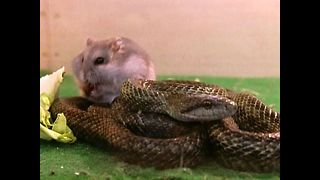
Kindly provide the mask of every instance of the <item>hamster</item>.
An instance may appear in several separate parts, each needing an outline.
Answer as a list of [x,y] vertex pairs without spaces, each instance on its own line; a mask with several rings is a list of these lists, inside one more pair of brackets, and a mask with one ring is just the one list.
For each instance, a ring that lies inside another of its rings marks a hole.
[[153,63],[147,53],[136,43],[134,41],[124,37],[115,37],[107,39],[95,41],[89,38],[87,40],[85,49],[72,60],[72,70],[77,84],[80,90],[80,95],[81,95],[96,103],[106,103],[111,104],[116,97],[119,96],[121,87],[123,82],[129,79],[144,79],[155,80],[156,76]]

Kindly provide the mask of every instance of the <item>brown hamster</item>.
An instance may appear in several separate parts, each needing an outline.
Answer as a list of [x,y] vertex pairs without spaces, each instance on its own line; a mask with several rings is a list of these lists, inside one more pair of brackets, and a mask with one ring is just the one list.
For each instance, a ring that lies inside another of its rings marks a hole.
[[87,38],[86,48],[72,61],[72,68],[77,84],[80,89],[80,94],[97,103],[111,103],[120,93],[121,84],[128,79],[134,79],[134,78],[155,80],[156,78],[153,62],[150,59],[147,53],[133,41],[127,38],[121,37],[110,38],[110,39],[95,41]]

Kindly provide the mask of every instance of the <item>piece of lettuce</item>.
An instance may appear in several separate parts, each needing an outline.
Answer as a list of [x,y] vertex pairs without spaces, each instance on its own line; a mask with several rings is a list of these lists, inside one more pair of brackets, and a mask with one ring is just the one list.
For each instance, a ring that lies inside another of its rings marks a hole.
[[76,137],[73,134],[71,129],[67,126],[67,122],[66,118],[63,113],[59,113],[53,124],[51,121],[51,115],[49,110],[53,102],[57,96],[59,88],[62,82],[65,71],[64,67],[63,67],[49,75],[44,76],[40,78],[40,139],[49,140],[55,140],[59,142],[68,143],[72,143],[76,141]]

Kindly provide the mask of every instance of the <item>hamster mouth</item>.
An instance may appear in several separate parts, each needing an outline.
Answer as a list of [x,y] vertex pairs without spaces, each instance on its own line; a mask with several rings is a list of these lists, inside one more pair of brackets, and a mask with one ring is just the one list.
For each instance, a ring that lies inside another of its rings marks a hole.
[[90,96],[92,92],[96,87],[98,85],[95,84],[87,83],[83,86],[83,90],[86,96]]

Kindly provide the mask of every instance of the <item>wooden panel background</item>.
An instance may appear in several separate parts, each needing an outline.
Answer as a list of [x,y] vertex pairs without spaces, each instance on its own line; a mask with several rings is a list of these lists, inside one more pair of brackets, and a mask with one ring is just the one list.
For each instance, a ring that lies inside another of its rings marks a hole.
[[86,38],[102,39],[114,36],[125,36],[131,38],[140,44],[150,55],[155,63],[157,74],[202,75],[244,77],[257,77],[268,76],[279,77],[280,73],[280,0],[203,0],[199,1],[189,0],[107,0],[41,0],[40,7],[40,62],[41,68],[54,70],[64,65],[70,73],[70,62],[85,46]]

